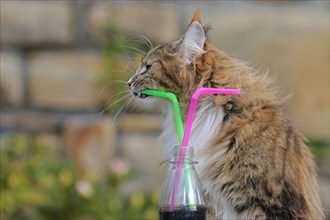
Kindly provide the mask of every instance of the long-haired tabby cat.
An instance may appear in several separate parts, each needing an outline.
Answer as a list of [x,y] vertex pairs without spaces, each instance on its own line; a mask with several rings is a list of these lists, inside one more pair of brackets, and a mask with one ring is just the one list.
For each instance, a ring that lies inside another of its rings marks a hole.
[[[296,129],[280,110],[284,100],[278,99],[273,81],[267,76],[257,73],[244,63],[230,57],[212,46],[207,39],[209,27],[201,25],[199,9],[195,14],[184,35],[178,40],[160,45],[150,50],[144,57],[136,73],[128,82],[131,91],[137,101],[142,103],[153,102],[154,98],[145,95],[141,95],[140,91],[146,88],[152,88],[172,92],[176,94],[183,110],[183,116],[187,115],[188,107],[192,93],[198,88],[203,87],[230,88],[239,88],[242,94],[233,96],[229,95],[205,95],[200,101],[194,124],[190,142],[190,146],[194,146],[196,159],[199,163],[197,169],[208,200],[209,210],[209,219],[319,219],[323,217],[316,179],[315,163],[310,152],[304,143],[305,139],[302,133]],[[167,140],[167,149],[179,145],[174,124],[173,113],[169,111],[162,136]]]

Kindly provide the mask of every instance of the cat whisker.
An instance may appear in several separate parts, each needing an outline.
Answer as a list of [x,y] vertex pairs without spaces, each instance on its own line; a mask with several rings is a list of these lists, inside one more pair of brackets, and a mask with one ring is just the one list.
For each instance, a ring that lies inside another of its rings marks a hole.
[[151,41],[145,36],[143,35],[139,35],[144,39],[145,39],[148,44],[150,45],[150,49],[154,48],[153,47],[153,45]]
[[148,50],[150,50],[151,49],[149,44],[147,43],[146,42],[146,41],[138,39],[130,39],[130,41],[144,45],[146,45]]
[[132,35],[127,35],[138,39],[141,39],[145,42],[149,49],[152,49],[153,47],[153,46],[150,40],[145,36],[141,34],[130,34]]
[[145,45],[150,49],[150,46],[146,40],[142,38],[139,34],[129,34],[124,36],[127,37],[129,40],[130,41],[141,43]]
[[121,80],[110,80],[108,83],[112,84],[117,83],[127,83],[127,81]]
[[136,42],[149,46],[144,39],[141,38],[141,37],[137,35],[132,34],[130,35],[126,35],[126,36],[129,40],[130,41]]
[[[129,114],[132,114],[134,110],[136,110],[137,109],[135,105],[132,105],[130,108],[130,110]],[[129,103],[129,104],[133,102],[132,101],[134,100],[134,97],[132,97],[132,98]]]
[[125,54],[129,60],[129,64],[133,64],[135,70],[136,68],[137,70],[137,67],[133,60],[132,59],[129,55],[127,51],[118,38],[118,36],[117,38],[114,34],[110,33],[115,40],[116,40],[119,45],[123,50]]
[[114,124],[118,119],[119,115],[125,111],[126,108],[127,110],[127,108],[131,102],[132,102],[134,98],[133,97],[130,99],[131,100],[127,102],[116,114],[113,118],[112,126],[113,124],[114,126]]
[[103,88],[97,93],[97,97],[98,97],[102,94],[103,94],[104,91],[110,86],[117,83],[119,84],[120,83],[127,84],[127,82],[122,80],[113,80],[109,81],[107,85],[103,86]]
[[[142,57],[144,54],[144,52],[142,55],[142,53],[135,50],[130,50],[131,53],[135,55],[134,56],[138,57]],[[123,46],[126,48],[128,48],[128,46]]]
[[132,65],[132,61],[129,61],[126,65],[123,72],[127,72],[130,73],[130,77],[134,76],[137,69],[135,63],[132,67],[131,63]]
[[130,91],[125,91],[120,93],[119,93],[114,96],[115,97],[119,95],[121,95],[126,93],[128,94],[124,95],[120,98],[115,101],[109,106],[104,110],[107,110],[114,106],[118,103],[122,101],[131,96],[131,95]]
[[135,47],[129,46],[123,46],[126,48],[132,49],[141,53],[137,53],[135,54],[140,55],[145,54],[145,52]]
[[[128,72],[131,76],[135,74],[131,72],[135,72],[137,68],[137,67],[133,59],[129,55],[126,49],[124,48],[127,46],[122,45],[122,44],[118,38],[118,37],[114,35],[114,34],[109,31],[109,28],[107,28],[107,32],[115,39],[117,43],[124,52],[126,57],[127,57],[129,61],[125,68],[125,71],[122,71],[122,72],[127,74]],[[127,69],[132,65],[133,67],[133,71],[127,71]]]
[[112,99],[113,99],[118,96],[122,94],[129,93],[130,91],[126,89],[124,91],[120,91],[120,92],[113,95],[109,97],[106,101],[107,102],[108,102]]
[[110,118],[111,119],[105,120],[100,122],[100,124],[103,124],[104,123],[108,125],[110,121],[111,126],[114,127],[118,119],[119,113],[121,114],[124,111],[122,110],[125,106],[125,108],[130,104],[133,99],[132,97],[130,100],[131,101],[129,101],[125,104],[124,105],[115,116]]
[[111,71],[111,73],[116,74],[114,73],[127,74],[125,75],[129,74],[130,75],[135,74],[131,71],[126,70],[124,71]]
[[[117,100],[107,107],[105,108],[104,106],[104,109],[99,113],[93,116],[96,116],[100,118],[103,114],[105,112],[110,109],[118,103],[130,97],[131,95],[132,94],[128,94],[126,95],[125,95]],[[120,93],[119,93],[109,98],[107,101],[107,103],[110,99],[122,94],[127,93],[130,91],[125,91]]]

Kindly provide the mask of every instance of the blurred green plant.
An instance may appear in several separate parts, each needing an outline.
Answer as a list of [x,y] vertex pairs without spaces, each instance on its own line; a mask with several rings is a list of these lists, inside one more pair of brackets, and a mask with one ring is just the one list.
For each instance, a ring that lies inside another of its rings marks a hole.
[[153,193],[145,194],[138,192],[125,196],[121,195],[118,189],[121,184],[130,178],[129,172],[122,169],[119,160],[119,166],[109,171],[106,176],[105,181],[101,183],[89,178],[82,179],[78,176],[74,165],[70,160],[59,153],[59,149],[55,149],[41,142],[36,138],[19,135],[4,139],[0,146],[0,163],[1,171],[0,184],[1,188],[0,198],[1,204],[0,211],[1,213],[0,218],[4,220],[11,219],[15,220],[36,219],[93,219],[97,220],[106,219],[157,219],[157,211],[158,193]]
[[[0,218],[4,220],[11,219],[15,220],[40,219],[93,219],[97,220],[108,219],[157,219],[157,206],[159,195],[157,192],[146,194],[139,192],[135,192],[126,196],[121,195],[118,190],[121,184],[126,181],[131,177],[131,173],[125,163],[120,159],[113,160],[108,171],[104,182],[95,181],[92,177],[83,179],[79,177],[72,161],[68,158],[60,154],[60,150],[46,144],[36,137],[30,137],[23,135],[16,135],[1,140],[0,151]],[[314,140],[308,143],[317,160],[322,160],[328,149],[329,144],[324,141]]]
[[311,139],[311,140],[307,142],[307,144],[314,155],[317,162],[322,161],[326,156],[327,152],[329,152],[330,148],[329,149],[329,144],[328,142],[323,140]]
[[127,81],[135,72],[143,55],[148,51],[148,44],[145,40],[143,36],[134,35],[126,36],[122,34],[115,30],[109,30],[108,32],[112,34],[106,40],[102,49],[102,55],[105,63],[104,72],[99,79],[99,84],[108,91],[105,93],[108,97],[104,99],[104,103],[102,103],[101,110],[105,109],[112,104],[111,108],[106,109],[110,112],[117,112],[119,108],[123,106],[125,99],[121,100],[119,99],[125,95],[124,91],[127,91]]

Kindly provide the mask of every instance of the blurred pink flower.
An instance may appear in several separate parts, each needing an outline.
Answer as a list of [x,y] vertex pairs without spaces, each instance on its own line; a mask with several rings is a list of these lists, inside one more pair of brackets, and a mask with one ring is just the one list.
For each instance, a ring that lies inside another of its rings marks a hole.
[[92,185],[87,181],[83,180],[81,180],[77,182],[75,186],[78,193],[82,196],[86,198],[90,197],[94,192]]
[[109,161],[109,163],[110,169],[115,173],[122,175],[126,174],[129,170],[129,165],[124,159],[120,158],[115,158]]

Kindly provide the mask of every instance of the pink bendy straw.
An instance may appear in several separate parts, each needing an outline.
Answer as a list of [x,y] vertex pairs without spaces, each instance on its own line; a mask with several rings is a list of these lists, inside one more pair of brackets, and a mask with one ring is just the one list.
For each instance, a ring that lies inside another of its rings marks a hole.
[[198,101],[199,97],[204,94],[223,94],[236,95],[240,94],[240,90],[238,89],[231,89],[209,88],[200,88],[196,90],[196,91],[192,96],[185,128],[184,133],[181,149],[178,161],[178,167],[174,184],[173,190],[171,196],[171,201],[170,208],[174,208],[175,201],[178,185],[179,180],[181,173],[181,169],[183,165],[184,160],[186,153],[186,151],[188,147],[191,130]]
[[182,143],[181,153],[178,161],[181,166],[185,156],[185,150],[188,146],[191,130],[197,105],[199,97],[204,94],[228,94],[233,95],[240,94],[240,90],[238,89],[227,89],[207,88],[199,88],[192,96],[187,119],[185,128],[184,133],[184,135]]

